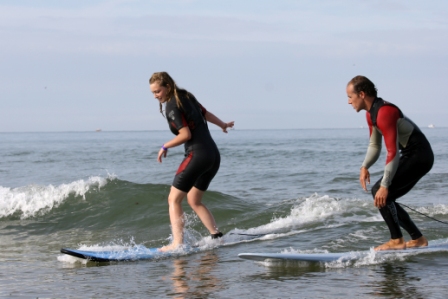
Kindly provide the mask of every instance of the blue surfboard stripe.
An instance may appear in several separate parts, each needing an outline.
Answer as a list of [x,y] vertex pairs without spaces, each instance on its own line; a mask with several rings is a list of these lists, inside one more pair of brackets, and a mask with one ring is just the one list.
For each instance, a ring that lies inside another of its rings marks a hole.
[[[126,261],[147,260],[184,255],[200,251],[197,245],[184,245],[181,250],[179,250],[168,252],[162,252],[158,251],[158,248],[147,248],[142,245],[137,245],[127,249],[119,250],[100,251],[84,250],[66,248],[62,248],[59,252],[79,258],[99,262],[122,261]],[[239,233],[231,232],[219,239],[221,243],[217,246],[224,246],[233,244],[237,242],[245,241],[262,237],[268,234],[259,234]],[[229,243],[225,243],[226,239]]]
[[67,254],[78,258],[85,259],[92,261],[100,262],[121,261],[127,261],[146,260],[169,257],[174,255],[187,254],[192,253],[199,250],[198,248],[189,247],[181,251],[167,252],[162,252],[157,249],[159,248],[147,248],[143,246],[137,246],[127,249],[123,250],[111,251],[92,251],[63,248],[61,249],[61,253]]

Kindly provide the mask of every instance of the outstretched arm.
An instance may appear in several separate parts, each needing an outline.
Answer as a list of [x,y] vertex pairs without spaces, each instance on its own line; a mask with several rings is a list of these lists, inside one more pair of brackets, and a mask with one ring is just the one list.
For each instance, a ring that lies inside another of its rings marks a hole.
[[234,125],[234,121],[233,121],[226,123],[219,119],[219,118],[209,111],[206,111],[205,116],[206,120],[218,126],[222,129],[224,133],[227,133],[227,128],[232,128]]

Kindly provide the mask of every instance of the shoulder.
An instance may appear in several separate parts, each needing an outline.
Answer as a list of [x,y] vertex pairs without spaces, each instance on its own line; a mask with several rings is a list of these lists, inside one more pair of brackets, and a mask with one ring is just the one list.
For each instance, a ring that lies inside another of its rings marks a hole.
[[173,96],[173,98],[166,102],[165,109],[165,113],[167,117],[168,118],[174,121],[175,119],[180,117],[181,111],[178,106],[177,107],[176,101]]
[[168,110],[172,110],[177,108],[176,101],[173,96],[173,98],[169,99],[171,100],[166,101],[165,106],[165,108],[168,112]]
[[385,105],[379,109],[377,119],[377,127],[385,134],[390,131],[391,129],[394,133],[398,124],[398,120],[401,118],[400,114],[400,110],[395,106],[387,105]]
[[399,118],[400,116],[400,112],[399,108],[394,105],[390,105],[386,104],[380,108],[378,112],[378,120],[385,118]]
[[184,89],[177,89],[176,91],[179,98],[183,100],[188,99],[191,95],[192,97],[192,94],[186,90]]

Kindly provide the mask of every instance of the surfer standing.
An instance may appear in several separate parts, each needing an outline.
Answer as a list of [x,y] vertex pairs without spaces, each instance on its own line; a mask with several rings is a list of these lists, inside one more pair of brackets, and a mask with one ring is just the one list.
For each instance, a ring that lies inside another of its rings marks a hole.
[[[391,239],[387,242],[375,248],[375,250],[388,250],[427,246],[428,242],[411,219],[408,214],[395,200],[409,192],[413,187],[432,167],[434,160],[432,149],[427,139],[418,127],[402,113],[398,107],[377,97],[377,90],[374,84],[367,78],[363,76],[356,76],[348,84],[346,89],[348,101],[357,112],[365,110],[370,133],[370,140],[365,159],[360,170],[360,183],[363,189],[367,191],[366,182],[370,183],[369,167],[376,162],[380,154],[383,136],[387,152],[386,163],[383,176],[372,188],[371,192],[374,198],[374,205],[378,208],[390,231]],[[410,234],[411,240],[406,243],[400,230],[400,226]]]
[[158,154],[158,161],[162,163],[162,157],[166,157],[168,149],[184,144],[185,150],[185,157],[177,171],[168,197],[169,213],[173,239],[172,243],[159,249],[163,251],[172,250],[183,244],[183,230],[184,226],[182,204],[182,200],[186,196],[189,204],[209,231],[213,239],[223,236],[217,227],[214,217],[202,202],[203,195],[220,166],[220,153],[208,129],[207,121],[219,126],[225,132],[234,126],[234,121],[225,123],[201,105],[191,93],[178,87],[167,72],[158,72],[153,74],[149,80],[151,91],[160,104],[160,111],[163,115],[162,104],[165,104],[165,112],[169,127],[175,137],[169,141],[163,144]]

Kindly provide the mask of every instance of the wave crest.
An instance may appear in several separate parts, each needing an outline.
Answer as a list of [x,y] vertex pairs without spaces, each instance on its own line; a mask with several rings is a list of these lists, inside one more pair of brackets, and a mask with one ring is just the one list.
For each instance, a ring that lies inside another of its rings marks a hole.
[[85,194],[92,188],[102,188],[110,181],[115,179],[115,176],[109,175],[106,179],[98,176],[91,177],[86,180],[79,180],[66,184],[62,184],[56,187],[52,185],[45,186],[35,185],[31,185],[15,188],[9,188],[0,186],[0,219],[10,216],[16,215],[23,219],[33,217],[39,214],[44,214],[49,211],[58,206],[63,202],[71,195],[81,197],[85,200]]

